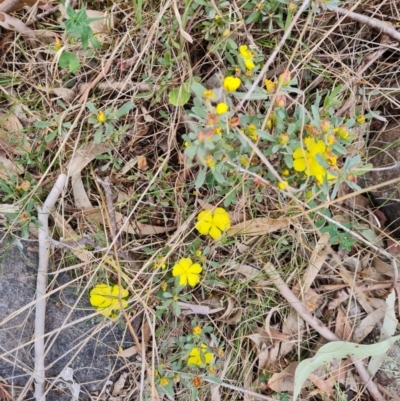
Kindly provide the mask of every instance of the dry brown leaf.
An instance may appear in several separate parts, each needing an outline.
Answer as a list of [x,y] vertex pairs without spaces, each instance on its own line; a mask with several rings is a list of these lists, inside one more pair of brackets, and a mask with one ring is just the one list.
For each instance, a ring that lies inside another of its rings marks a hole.
[[117,354],[112,354],[113,356],[117,356],[127,358],[131,357],[137,354],[138,353],[137,348],[136,346],[132,346],[123,350]]
[[74,201],[75,207],[79,209],[92,209],[93,207],[88,197],[82,181],[81,175],[82,174],[78,173],[74,175],[73,174],[71,181],[73,191]]
[[137,167],[140,171],[146,171],[148,168],[147,160],[145,156],[143,155],[142,155],[138,157],[137,164],[138,164]]
[[12,113],[7,114],[0,114],[0,141],[2,142],[1,147],[4,146],[6,151],[19,155],[23,155],[30,151],[30,147],[27,141],[27,135],[23,131],[23,127],[19,119]]
[[290,223],[290,220],[285,218],[277,219],[272,219],[261,217],[255,219],[237,224],[231,227],[227,232],[228,235],[233,235],[237,234],[242,235],[261,235],[281,230],[288,227]]
[[339,307],[337,311],[335,329],[335,334],[344,341],[350,341],[353,331],[352,324],[348,317],[348,315],[344,310],[342,307]]
[[[290,363],[284,370],[278,373],[274,373],[268,381],[268,387],[274,391],[281,393],[282,392],[293,392],[294,386],[294,375],[299,362],[295,361]],[[304,383],[303,387],[310,385],[308,380]]]
[[258,328],[254,331],[259,334],[261,339],[266,342],[270,344],[274,344],[281,341],[289,341],[291,337],[291,335],[286,333],[283,333],[270,326],[267,331],[261,328]]
[[[329,243],[330,238],[330,234],[323,234],[318,241],[312,254],[311,255],[308,267],[301,280],[302,293],[307,293],[313,283],[326,259],[326,248]],[[298,299],[303,300],[303,296]]]
[[114,383],[112,394],[113,397],[119,396],[121,393],[126,383],[127,377],[128,379],[129,374],[125,372],[126,373],[122,373],[118,380]]
[[55,222],[56,227],[60,230],[60,233],[63,238],[64,242],[71,242],[71,252],[81,260],[81,261],[89,263],[92,259],[91,253],[83,249],[82,245],[77,245],[76,241],[79,237],[73,229],[56,210],[52,210],[51,214]]
[[327,383],[327,381],[319,377],[312,373],[311,373],[308,378],[320,391],[326,395],[330,396],[336,393],[335,392],[335,391],[330,384],[331,383]]
[[364,340],[367,335],[371,333],[375,326],[382,321],[385,315],[385,310],[380,308],[371,313],[360,322],[354,331],[353,336],[353,342],[359,343]]
[[17,165],[12,161],[5,156],[0,154],[0,178],[4,180],[5,182],[12,183],[11,177],[15,177],[22,173],[24,171],[23,170],[22,166]]
[[29,28],[20,20],[9,15],[5,13],[0,12],[0,26],[8,30],[11,30],[21,34],[32,38],[36,36],[35,35],[34,31]]
[[92,141],[91,141],[79,149],[76,150],[67,166],[67,171],[70,176],[72,176],[81,172],[83,168],[87,166],[95,157],[112,149],[112,144],[106,143],[96,144]]
[[186,315],[190,314],[194,314],[207,315],[219,312],[225,309],[222,307],[214,309],[210,309],[210,307],[205,305],[191,304],[190,303],[178,302],[179,305],[182,311],[182,314]]
[[328,311],[332,311],[336,309],[341,303],[347,300],[350,296],[350,295],[347,291],[343,289],[336,292],[335,297],[328,305]]
[[[6,12],[11,13],[18,10],[19,10],[26,6],[31,7],[37,4],[37,6],[43,9],[48,7],[49,5],[47,1],[43,0],[38,0],[40,1],[34,0],[21,0],[17,2],[15,3],[17,4],[13,4],[13,7]],[[0,4],[4,3],[4,0],[0,0]]]

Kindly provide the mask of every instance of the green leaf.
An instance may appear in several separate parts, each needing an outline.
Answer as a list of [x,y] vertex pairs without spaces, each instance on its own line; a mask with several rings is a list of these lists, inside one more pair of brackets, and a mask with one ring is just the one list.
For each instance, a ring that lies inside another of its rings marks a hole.
[[335,143],[332,145],[332,149],[335,154],[341,155],[345,155],[347,152],[346,148],[345,148],[341,145],[337,143]]
[[36,129],[37,128],[47,128],[51,126],[52,124],[52,122],[44,121],[36,121],[34,125]]
[[196,188],[200,188],[203,184],[205,180],[207,172],[207,168],[205,166],[198,174],[195,181],[195,186]]
[[176,88],[169,92],[169,103],[177,107],[185,105],[189,100],[190,98],[190,84],[186,83],[184,83],[178,88]]
[[300,393],[303,384],[307,379],[310,373],[322,366],[330,362],[334,359],[341,359],[346,358],[349,356],[359,360],[377,355],[381,355],[387,352],[394,343],[400,339],[400,335],[388,339],[388,340],[373,344],[365,345],[355,343],[340,341],[331,342],[321,347],[313,358],[305,359],[296,368],[295,376],[293,400],[296,401]]
[[121,107],[116,113],[116,117],[119,118],[120,118],[129,113],[129,112],[133,107],[133,106],[132,102],[128,102],[121,106]]
[[94,139],[95,144],[100,144],[102,142],[103,134],[103,129],[101,125],[97,130],[95,134]]
[[62,68],[68,68],[70,73],[72,73],[76,71],[80,68],[80,64],[78,59],[76,55],[73,53],[67,52],[63,52],[60,57],[59,60],[59,66]]
[[97,114],[98,110],[97,109],[93,104],[94,103],[88,102],[86,105],[90,112],[94,114]]
[[204,86],[197,82],[193,82],[191,86],[191,89],[194,93],[196,97],[201,98],[203,97],[203,94],[206,89]]

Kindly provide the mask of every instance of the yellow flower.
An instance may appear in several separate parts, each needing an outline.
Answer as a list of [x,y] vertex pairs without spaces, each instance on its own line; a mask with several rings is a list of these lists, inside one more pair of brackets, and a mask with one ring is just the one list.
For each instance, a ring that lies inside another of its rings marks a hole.
[[289,176],[290,175],[290,171],[288,169],[284,169],[281,174],[283,176]]
[[339,137],[343,139],[347,139],[349,135],[349,133],[346,126],[341,126],[333,130],[334,132],[338,134]]
[[358,115],[356,118],[356,122],[361,125],[362,124],[364,124],[366,120],[365,116],[363,115]]
[[224,89],[228,92],[233,92],[237,90],[241,84],[241,82],[240,78],[235,77],[231,76],[225,77],[222,85]]
[[165,292],[167,290],[168,286],[167,282],[163,281],[160,285],[161,289]]
[[212,157],[214,156],[209,155],[204,161],[205,165],[211,168],[215,166],[216,162],[214,158]]
[[328,134],[327,138],[327,142],[329,146],[333,144],[336,140],[335,136],[331,134]]
[[252,139],[257,142],[258,136],[256,132],[257,128],[254,124],[250,124],[247,128],[246,131],[247,133],[250,137]]
[[191,350],[187,364],[190,365],[198,365],[196,366],[208,365],[212,362],[213,358],[213,353],[209,352],[207,352],[207,346],[204,344],[202,344],[201,347],[196,347]]
[[155,261],[153,266],[155,270],[156,269],[158,268],[165,269],[166,267],[166,265],[164,261],[163,262],[163,258],[160,258],[156,261]]
[[182,258],[173,268],[172,273],[174,277],[180,277],[179,285],[184,285],[184,286],[188,284],[193,287],[200,281],[199,275],[202,271],[201,265],[197,263],[193,263],[190,258]]
[[57,36],[56,38],[54,47],[56,51],[60,50],[62,46],[60,39]]
[[210,235],[215,241],[221,237],[223,231],[227,231],[230,227],[230,218],[228,214],[225,209],[221,208],[216,208],[215,211],[205,210],[199,213],[197,218],[196,229],[203,235]]
[[285,190],[288,186],[288,182],[286,181],[280,181],[279,183],[278,181],[277,187],[281,190]]
[[125,289],[117,285],[111,286],[107,284],[97,284],[90,292],[90,304],[98,309],[96,310],[106,316],[110,316],[114,312],[120,310],[120,306],[119,297],[121,297],[122,308],[125,308],[129,305],[126,299],[129,295],[129,292]]
[[229,110],[229,106],[225,103],[218,103],[216,106],[216,113],[219,115],[221,115],[225,113]]
[[218,128],[215,128],[214,133],[217,135],[222,135],[222,129],[220,127],[216,127]]
[[268,93],[273,94],[275,91],[276,87],[276,83],[268,79],[265,80],[265,85]]
[[244,60],[244,63],[246,67],[249,71],[253,70],[255,67],[255,65],[253,61],[253,53],[249,50],[247,45],[243,45],[239,47],[239,52],[241,56]]
[[168,385],[169,383],[169,382],[168,378],[164,377],[163,376],[160,380],[160,385],[164,387]]
[[202,330],[200,326],[195,326],[192,331],[193,335],[199,336],[202,332]]
[[293,166],[296,171],[300,172],[304,172],[308,176],[315,176],[318,182],[322,183],[326,174],[326,169],[317,162],[316,157],[318,153],[323,156],[326,150],[326,146],[322,140],[317,140],[314,138],[306,138],[305,142],[307,150],[302,148],[298,148],[294,151],[293,156]]
[[106,117],[103,111],[99,110],[97,116],[97,121],[100,123],[104,123],[106,121]]
[[188,141],[185,141],[184,145],[185,147],[189,147],[189,145],[190,145]]
[[209,89],[204,91],[203,94],[206,100],[213,101],[215,101],[217,97],[217,95],[214,90]]

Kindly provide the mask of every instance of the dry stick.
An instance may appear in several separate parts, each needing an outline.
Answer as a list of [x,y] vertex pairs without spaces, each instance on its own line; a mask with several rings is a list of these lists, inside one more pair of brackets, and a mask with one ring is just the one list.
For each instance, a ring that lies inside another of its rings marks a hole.
[[35,329],[34,337],[35,343],[35,359],[34,357],[35,367],[34,373],[35,379],[35,397],[36,401],[45,401],[44,391],[45,381],[44,350],[45,321],[46,305],[46,298],[42,296],[46,293],[47,283],[47,274],[49,259],[49,236],[48,219],[50,212],[61,193],[67,181],[67,174],[60,174],[56,182],[44,203],[42,207],[38,206],[38,221],[42,224],[38,231],[39,247],[39,256],[38,271],[36,295],[37,303],[36,302]]
[[[290,305],[299,315],[307,323],[322,336],[329,341],[341,341],[341,339],[337,336],[324,325],[317,318],[313,317],[308,309],[293,293],[282,279],[274,267],[271,263],[267,263],[264,267],[264,269],[271,280],[279,290],[281,295],[288,301]],[[353,357],[351,359],[361,378],[369,392],[375,401],[386,401],[379,391],[375,383],[371,379],[366,368],[361,360],[358,360]]]
[[339,14],[350,18],[353,20],[369,26],[374,29],[379,30],[383,33],[386,34],[396,41],[400,42],[400,33],[391,27],[391,24],[383,22],[374,18],[369,17],[344,9],[340,7],[333,6],[329,9]]
[[309,0],[305,0],[294,17],[291,23],[285,32],[282,38],[277,46],[256,78],[253,83],[251,87],[235,109],[235,113],[242,108],[245,102],[249,99],[251,95],[257,87],[262,78],[267,72],[269,68],[275,59],[288,38],[292,30],[296,24],[301,14],[305,11],[309,4]]

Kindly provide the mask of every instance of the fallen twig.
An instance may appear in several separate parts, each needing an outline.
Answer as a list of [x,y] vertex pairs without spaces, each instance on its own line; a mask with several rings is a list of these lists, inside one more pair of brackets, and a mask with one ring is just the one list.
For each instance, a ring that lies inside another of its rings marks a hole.
[[61,193],[67,181],[67,174],[61,174],[58,178],[42,207],[38,206],[38,220],[42,226],[38,229],[39,251],[39,257],[37,283],[36,296],[37,301],[36,305],[34,343],[35,357],[34,356],[35,397],[36,401],[45,401],[44,389],[45,385],[44,346],[46,298],[42,296],[46,293],[47,283],[47,274],[49,259],[49,239],[48,218],[51,210]]
[[[272,281],[279,290],[281,295],[288,301],[290,305],[299,315],[307,323],[322,336],[329,341],[340,341],[342,340],[331,331],[321,322],[311,314],[306,305],[299,300],[289,288],[271,263],[267,263],[264,267],[264,269]],[[366,386],[370,394],[375,401],[385,401],[385,398],[381,394],[377,386],[371,379],[367,370],[362,361],[354,358],[351,358],[354,365],[357,370],[360,377]]]
[[342,7],[331,6],[329,9],[339,14],[350,18],[355,21],[359,22],[368,26],[374,29],[378,30],[394,39],[400,43],[400,33],[395,30],[389,23],[378,20],[374,18],[369,17],[341,8]]

